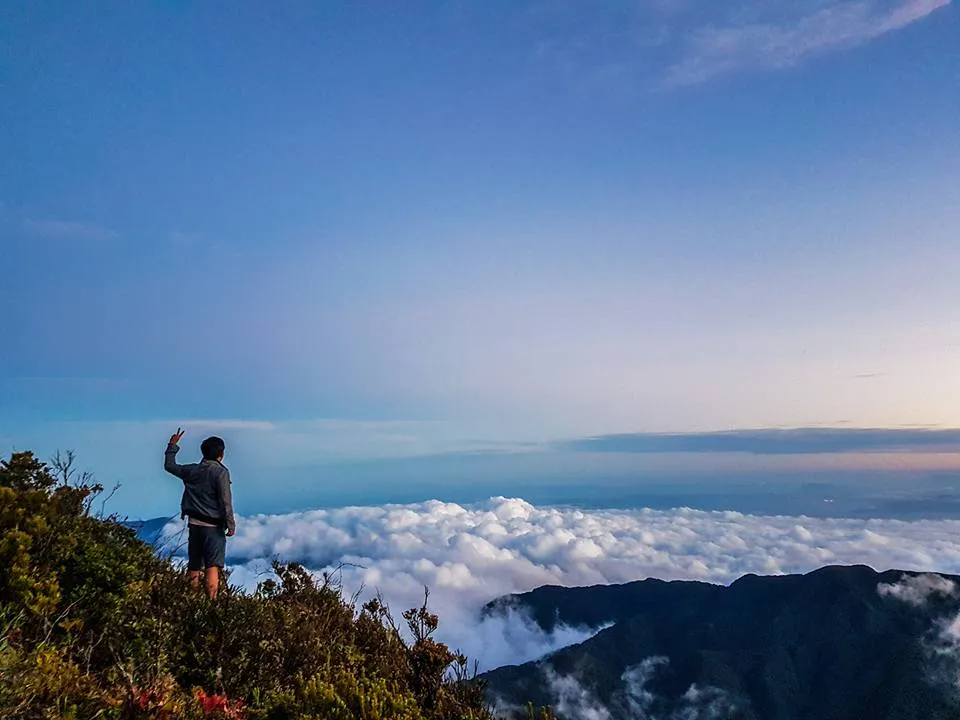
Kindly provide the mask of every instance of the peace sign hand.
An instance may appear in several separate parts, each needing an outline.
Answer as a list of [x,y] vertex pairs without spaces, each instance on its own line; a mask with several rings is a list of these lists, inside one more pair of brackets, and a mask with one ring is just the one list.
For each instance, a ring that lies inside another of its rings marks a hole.
[[170,437],[169,444],[173,446],[177,446],[180,440],[184,436],[184,431],[178,427],[177,432]]

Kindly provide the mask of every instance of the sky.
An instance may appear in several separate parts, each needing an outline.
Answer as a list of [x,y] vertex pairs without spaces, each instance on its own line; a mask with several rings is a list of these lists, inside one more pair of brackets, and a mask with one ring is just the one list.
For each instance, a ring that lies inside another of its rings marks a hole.
[[[159,467],[164,443],[178,425],[187,428],[182,457],[195,460],[202,437],[219,433],[246,512],[438,498],[459,501],[567,487],[539,499],[581,502],[590,478],[616,478],[610,499],[641,475],[652,483],[680,475],[702,507],[746,478],[804,485],[821,474],[900,472],[942,488],[942,472],[959,469],[956,438],[918,439],[915,430],[960,428],[960,38],[960,8],[950,0],[706,0],[437,2],[273,3],[4,3],[0,14],[0,452],[72,448],[105,485],[122,482],[115,508],[138,517],[175,511],[178,492]],[[826,428],[827,435],[784,453],[752,432],[780,428]],[[857,427],[903,432],[863,447]],[[741,433],[739,444],[715,446],[715,432]],[[664,434],[694,438],[657,445]]]

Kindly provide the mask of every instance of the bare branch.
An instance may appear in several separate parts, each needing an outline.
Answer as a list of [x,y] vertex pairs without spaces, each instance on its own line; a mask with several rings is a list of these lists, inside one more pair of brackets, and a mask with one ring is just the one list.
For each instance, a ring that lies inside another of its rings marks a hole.
[[102,519],[104,514],[106,504],[108,503],[119,489],[122,483],[116,482],[110,491],[102,501],[97,517]]
[[62,485],[70,485],[72,478],[76,475],[75,460],[75,452],[72,450],[60,451],[58,448],[49,463],[55,474]]

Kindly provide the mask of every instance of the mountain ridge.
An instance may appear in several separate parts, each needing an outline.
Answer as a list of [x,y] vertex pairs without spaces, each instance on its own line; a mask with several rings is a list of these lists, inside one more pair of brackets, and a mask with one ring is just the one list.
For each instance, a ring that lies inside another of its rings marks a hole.
[[960,670],[960,653],[949,634],[949,622],[960,618],[960,576],[889,569],[881,573],[863,565],[831,566],[804,574],[772,576],[744,575],[728,586],[686,581],[639,581],[622,585],[542,589],[493,601],[483,612],[524,611],[547,632],[561,623],[603,627],[593,637],[534,662],[499,668],[484,674],[490,696],[508,707],[521,698],[555,706],[559,717],[574,718],[588,710],[597,718],[743,718],[747,720],[803,720],[814,718],[900,720],[960,718],[955,681]]

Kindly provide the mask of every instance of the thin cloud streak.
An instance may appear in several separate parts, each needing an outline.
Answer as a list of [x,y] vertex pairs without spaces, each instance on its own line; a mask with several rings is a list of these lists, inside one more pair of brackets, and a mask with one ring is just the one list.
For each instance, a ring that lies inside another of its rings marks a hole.
[[176,422],[172,421],[164,423],[157,420],[158,424],[177,425],[188,429],[192,428],[200,430],[213,431],[236,430],[263,431],[272,431],[277,429],[277,425],[271,421],[236,419],[196,419]]
[[775,70],[794,66],[805,60],[834,51],[862,45],[885,34],[905,28],[950,4],[951,0],[913,0],[901,1],[891,8],[889,4],[875,0],[864,0],[860,2],[837,2],[799,19],[705,27],[693,31],[687,36],[683,57],[667,70],[665,86],[674,87],[698,84],[721,75],[750,70]]
[[90,223],[78,221],[69,221],[54,219],[26,219],[21,224],[22,231],[32,236],[58,240],[103,240],[116,238],[118,234],[114,230]]

